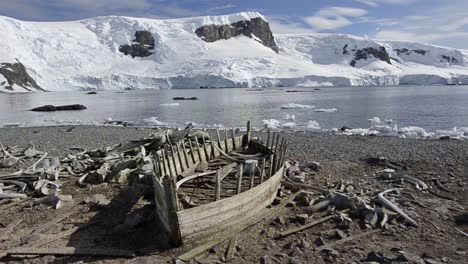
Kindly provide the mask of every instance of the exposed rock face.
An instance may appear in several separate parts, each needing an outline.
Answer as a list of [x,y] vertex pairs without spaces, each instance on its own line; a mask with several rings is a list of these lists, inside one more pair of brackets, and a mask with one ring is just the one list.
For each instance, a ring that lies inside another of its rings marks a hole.
[[398,56],[400,56],[402,54],[409,55],[414,52],[415,53],[425,56],[427,52],[428,53],[430,52],[427,50],[420,49],[410,50],[406,48],[401,48],[403,49],[396,49],[393,51],[397,52]]
[[443,55],[441,55],[441,59],[442,58],[441,62],[445,61],[449,63],[458,63],[458,61],[455,57]]
[[386,62],[391,65],[390,56],[385,47],[381,46],[378,47],[380,48],[368,47],[361,49],[354,48],[349,51],[348,48],[348,44],[344,45],[342,53],[343,55],[354,54],[354,57],[350,64],[354,68],[358,60],[366,60],[371,56]]
[[0,73],[4,76],[8,83],[8,85],[5,83],[0,83],[0,86],[4,86],[6,89],[14,91],[13,84],[21,87],[28,91],[35,91],[33,90],[46,91],[39,86],[36,82],[27,72],[26,68],[22,63],[18,62],[19,63],[0,63]]
[[135,39],[133,40],[133,44],[129,45],[123,45],[119,47],[119,51],[125,54],[126,55],[130,55],[133,57],[131,58],[140,57],[147,57],[153,54],[154,53],[149,50],[153,50],[155,46],[155,42],[151,32],[147,31],[136,31],[135,35]]
[[231,25],[205,25],[199,28],[197,28],[195,32],[197,36],[201,38],[207,42],[214,42],[223,39],[227,39],[241,35],[243,35],[252,38],[256,37],[265,46],[270,48],[277,53],[279,52],[272,33],[269,26],[269,23],[261,18],[257,17],[250,20],[245,20],[230,24]]

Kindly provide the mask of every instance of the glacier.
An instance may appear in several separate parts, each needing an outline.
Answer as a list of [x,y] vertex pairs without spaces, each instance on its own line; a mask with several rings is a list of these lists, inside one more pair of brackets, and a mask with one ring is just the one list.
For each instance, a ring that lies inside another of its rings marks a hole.
[[[2,16],[0,22],[0,92],[9,92],[99,90],[142,89],[256,87],[283,87],[417,85],[435,85],[468,84],[468,51],[426,44],[395,41],[376,40],[343,34],[275,34],[271,32],[266,18],[257,12],[245,12],[222,16],[211,16],[164,20],[115,16],[105,16],[76,21],[56,22],[28,22]],[[140,39],[137,32],[144,33]]]

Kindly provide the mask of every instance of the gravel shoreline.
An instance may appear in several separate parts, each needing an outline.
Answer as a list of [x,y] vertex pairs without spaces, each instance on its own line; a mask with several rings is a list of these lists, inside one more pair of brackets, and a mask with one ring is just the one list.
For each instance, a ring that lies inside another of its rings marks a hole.
[[[351,136],[337,135],[326,132],[315,133],[309,132],[283,132],[289,143],[288,156],[299,161],[314,160],[339,160],[356,161],[371,157],[378,157],[383,156],[396,161],[419,161],[447,163],[453,164],[466,162],[468,155],[468,141],[451,140],[447,141],[427,139],[406,139],[391,137]],[[82,147],[88,149],[99,148],[145,137],[158,130],[151,128],[147,128],[99,126],[77,126],[70,132],[63,132],[73,126],[60,126],[56,127],[1,128],[0,129],[0,141],[5,145],[25,146],[31,142],[39,149],[48,151],[52,155],[58,155],[63,156],[70,151],[66,150],[71,147]],[[266,133],[257,133],[253,136],[266,137]]]
[[[301,163],[315,161],[321,163],[321,169],[306,177],[307,184],[327,189],[340,182],[352,183],[357,194],[374,197],[381,191],[398,187],[404,192],[397,202],[416,219],[421,226],[417,228],[409,228],[403,224],[392,224],[381,230],[379,234],[337,247],[332,259],[334,263],[358,263],[374,252],[380,252],[390,259],[397,258],[395,249],[406,253],[411,263],[422,263],[423,259],[445,259],[452,263],[465,263],[468,241],[455,228],[468,232],[468,226],[455,226],[454,218],[462,213],[467,213],[468,203],[468,141],[405,139],[390,137],[346,136],[329,133],[295,132],[284,132],[289,145],[287,157]],[[32,142],[38,150],[47,151],[51,156],[58,155],[62,157],[71,152],[68,148],[75,147],[94,149],[145,137],[157,130],[151,128],[86,126],[77,126],[68,133],[72,126],[54,127],[0,128],[0,141],[3,145],[24,147]],[[280,240],[272,239],[276,231],[295,226],[295,215],[303,213],[304,207],[294,205],[283,209],[278,215],[287,223],[279,224],[277,220],[260,222],[239,235],[242,242],[237,250],[235,263],[264,263],[260,259],[266,257],[281,259],[281,263],[330,263],[330,256],[311,250],[306,250],[296,257],[287,246],[305,239],[310,245],[319,237],[324,236],[338,227],[333,223],[326,223]],[[75,185],[76,178],[72,177],[64,183],[63,194],[72,195],[77,204],[94,194],[104,194],[115,203],[111,210],[99,211],[98,216],[105,220],[94,229],[82,231],[97,245],[106,244],[102,241],[111,242],[123,249],[138,250],[155,244],[154,226],[151,222],[152,229],[139,228],[123,241],[121,233],[115,233],[114,237],[102,236],[97,230],[113,233],[113,228],[126,219],[128,198],[120,200],[123,187],[117,184],[104,184],[80,188]],[[380,180],[376,175],[385,167],[370,163],[366,159],[382,157],[399,164],[412,176],[428,184],[432,191],[421,192],[408,183]],[[60,214],[60,210],[44,209],[26,210],[18,206],[9,209],[0,215],[0,226],[18,219],[25,219],[22,228],[43,223]],[[155,255],[139,256],[133,260],[144,263],[172,263],[173,258],[185,253],[186,249],[176,248]],[[104,260],[91,258],[48,256],[36,259],[30,263],[87,261],[109,263]],[[72,218],[74,222],[86,224],[95,221],[94,212],[86,210]],[[366,230],[357,221],[347,230],[347,234],[360,234]],[[202,263],[219,263],[223,253],[210,254]],[[67,245],[81,245],[82,241],[70,238]],[[254,136],[266,137],[267,133],[254,132]],[[443,184],[445,191],[440,190],[436,183]],[[313,220],[320,216],[312,214]],[[335,241],[329,237],[326,241]]]

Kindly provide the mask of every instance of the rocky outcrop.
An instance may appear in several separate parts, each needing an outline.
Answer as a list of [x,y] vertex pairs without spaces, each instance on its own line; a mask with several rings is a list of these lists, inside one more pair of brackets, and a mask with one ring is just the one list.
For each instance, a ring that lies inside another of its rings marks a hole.
[[393,51],[397,52],[398,57],[399,56],[403,54],[407,55],[411,55],[411,53],[415,53],[419,54],[423,56],[427,54],[425,53],[429,53],[429,51],[428,50],[418,49],[410,50],[406,48],[402,48],[400,49],[396,49]]
[[88,109],[84,106],[79,104],[75,104],[73,105],[56,106],[50,105],[46,105],[29,110],[31,111],[44,112],[63,111],[82,110]]
[[0,83],[0,86],[4,87],[8,90],[14,91],[14,87],[15,85],[23,88],[28,91],[46,91],[39,86],[36,82],[28,73],[25,67],[22,63],[18,62],[16,63],[0,63],[0,74],[4,76],[7,81],[4,83]]
[[153,54],[152,50],[154,50],[155,44],[155,42],[151,32],[147,31],[136,31],[135,35],[135,39],[134,39],[132,44],[130,45],[121,45],[118,50],[126,55],[130,55],[132,58],[139,57],[147,57]]
[[243,35],[255,39],[261,43],[265,46],[270,48],[277,53],[279,52],[278,48],[275,42],[274,37],[269,27],[269,23],[259,17],[248,20],[244,20],[229,24],[221,25],[205,25],[201,27],[197,28],[195,32],[197,36],[201,38],[207,42],[214,42],[223,39],[227,39],[238,36]]
[[445,55],[441,55],[442,60],[440,61],[443,62],[454,63],[458,63],[458,60],[454,57]]
[[377,48],[371,47],[361,48],[363,49],[354,48],[350,50],[348,50],[348,46],[347,44],[343,46],[342,53],[344,55],[353,55],[354,53],[354,58],[351,60],[350,65],[354,68],[358,60],[366,60],[371,56],[375,58],[391,64],[390,57],[390,56],[385,47],[381,46]]

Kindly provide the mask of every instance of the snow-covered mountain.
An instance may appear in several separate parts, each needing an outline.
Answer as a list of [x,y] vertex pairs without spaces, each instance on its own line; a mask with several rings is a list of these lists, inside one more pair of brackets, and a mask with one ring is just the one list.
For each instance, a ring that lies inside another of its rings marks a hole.
[[468,84],[468,51],[454,49],[425,44],[389,41],[381,41],[340,34],[273,35],[265,18],[257,12],[246,12],[223,16],[213,16],[165,20],[110,16],[67,22],[26,22],[0,16],[0,91],[7,92],[84,90],[95,89],[184,88],[298,86],[365,85],[393,85]]

